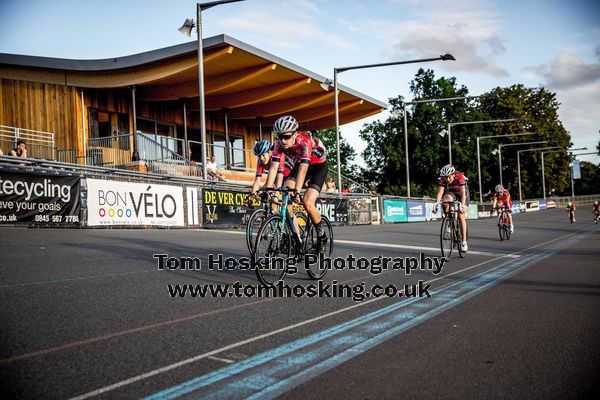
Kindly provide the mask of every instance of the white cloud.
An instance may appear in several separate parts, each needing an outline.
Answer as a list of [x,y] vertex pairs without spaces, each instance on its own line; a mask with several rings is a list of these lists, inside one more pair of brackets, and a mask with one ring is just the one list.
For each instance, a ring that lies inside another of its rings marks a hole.
[[[536,73],[544,80],[544,86],[555,89],[566,89],[589,84],[600,80],[600,62],[593,64],[587,63],[575,54],[566,50],[561,50],[548,65],[542,65],[528,68]],[[600,51],[598,47],[595,50],[597,57]]]
[[341,36],[324,31],[319,26],[318,20],[320,13],[320,9],[314,1],[306,0],[293,0],[289,1],[282,1],[275,7],[266,7],[259,4],[254,10],[224,18],[219,21],[219,25],[225,30],[232,29],[239,29],[250,35],[257,35],[268,44],[276,48],[290,48],[294,49],[307,48],[313,45],[314,41],[320,41],[339,48],[348,49],[354,48],[353,44]]
[[494,62],[494,56],[500,55],[506,52],[504,41],[499,32],[503,25],[497,13],[485,2],[469,0],[453,2],[451,8],[446,4],[429,0],[422,1],[412,0],[391,0],[400,7],[410,7],[414,15],[404,20],[391,19],[387,20],[368,19],[345,21],[347,29],[360,32],[365,35],[369,35],[392,44],[384,51],[384,55],[391,59],[411,57],[426,57],[448,53],[453,54],[458,61],[444,64],[447,70],[477,72],[497,77],[509,76],[506,70]]

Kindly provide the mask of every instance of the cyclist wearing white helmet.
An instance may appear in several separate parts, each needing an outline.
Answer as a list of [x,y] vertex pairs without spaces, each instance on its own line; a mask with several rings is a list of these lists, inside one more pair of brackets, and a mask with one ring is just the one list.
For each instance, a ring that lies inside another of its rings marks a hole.
[[594,221],[596,224],[600,216],[600,204],[598,201],[594,201],[593,207],[593,211]]
[[[449,164],[440,169],[439,188],[436,198],[436,205],[433,212],[437,213],[437,205],[442,200],[446,202],[460,201],[461,205],[461,211],[458,216],[462,238],[462,250],[468,251],[467,236],[467,229],[466,214],[469,201],[469,194],[466,177],[461,173],[457,171],[453,165]],[[449,213],[449,204],[443,204],[444,213]]]
[[[498,184],[495,188],[493,199],[492,209],[497,209],[497,214],[500,218],[501,208],[502,206],[506,206],[506,211],[507,211],[510,223],[510,232],[513,233],[514,229],[513,220],[511,212],[512,204],[512,199],[509,191],[505,189],[502,185]],[[497,222],[500,223],[500,221]]]
[[[285,181],[285,186],[289,188],[295,188],[299,194],[306,180],[310,181],[303,197],[304,208],[311,219],[317,230],[318,238],[316,251],[320,252],[325,246],[327,239],[321,221],[321,215],[315,204],[328,173],[327,162],[327,152],[321,141],[306,134],[298,131],[299,125],[294,117],[289,115],[278,118],[273,126],[273,132],[277,135],[278,139],[274,146],[272,157],[272,162],[266,184],[267,188],[273,184],[282,155],[294,162],[294,167]],[[290,214],[293,214],[290,205]]]

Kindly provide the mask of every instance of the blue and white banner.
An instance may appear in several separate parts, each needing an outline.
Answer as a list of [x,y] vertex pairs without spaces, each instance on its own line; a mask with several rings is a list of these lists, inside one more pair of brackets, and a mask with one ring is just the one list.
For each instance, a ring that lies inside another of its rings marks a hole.
[[574,180],[577,179],[581,179],[580,167],[580,163],[579,160],[574,159],[572,162],[572,175]]
[[416,202],[408,201],[407,204],[408,215],[407,216],[409,222],[414,221],[425,221],[426,213],[425,204],[422,202]]

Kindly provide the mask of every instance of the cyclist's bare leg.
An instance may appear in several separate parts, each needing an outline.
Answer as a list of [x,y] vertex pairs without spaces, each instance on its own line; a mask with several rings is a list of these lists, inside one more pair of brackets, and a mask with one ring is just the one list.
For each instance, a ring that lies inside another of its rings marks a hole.
[[[448,193],[444,195],[442,199],[443,202],[451,202],[455,201],[455,197],[451,194]],[[450,205],[446,203],[447,204],[442,204],[444,214],[447,216],[450,208]]]
[[[295,213],[293,207],[293,202],[289,202],[287,207],[287,211],[288,213],[292,218],[293,223],[295,231],[300,235],[300,231],[298,221],[295,215]],[[285,186],[287,188],[295,188],[295,181],[291,180],[287,180],[289,181],[286,181]]]
[[317,198],[318,198],[319,192],[313,188],[308,188],[305,192],[303,199],[304,207],[313,224],[316,225],[321,221],[321,215],[316,207],[315,203]]
[[467,229],[466,214],[467,213],[463,214],[459,212],[458,214],[458,218],[460,223],[461,232],[462,240],[463,242],[467,242]]

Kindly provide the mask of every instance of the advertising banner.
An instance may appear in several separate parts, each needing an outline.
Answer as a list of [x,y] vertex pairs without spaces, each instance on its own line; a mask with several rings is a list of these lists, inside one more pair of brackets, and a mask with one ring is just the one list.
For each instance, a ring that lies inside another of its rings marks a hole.
[[527,201],[525,205],[525,212],[539,211],[539,202],[537,201]]
[[514,201],[511,208],[511,212],[514,214],[517,214],[521,212],[521,206],[520,202]]
[[200,207],[199,204],[199,197],[198,188],[194,187],[186,187],[186,193],[187,215],[187,226],[200,225],[199,218]]
[[253,211],[261,205],[260,201],[254,201],[251,207],[246,207],[245,203],[250,193],[226,190],[203,189],[202,194],[202,214],[203,226],[235,226],[244,225],[250,217]]
[[426,215],[425,217],[426,221],[436,220],[441,218],[440,217],[441,211],[439,211],[435,214],[433,214],[434,203],[432,202],[426,202],[425,205]]
[[539,208],[540,210],[544,210],[547,209],[547,202],[544,200],[540,200],[539,203]]
[[106,180],[87,179],[87,194],[88,226],[146,225],[167,226],[184,226],[184,212],[182,187],[147,183],[136,183]]
[[491,211],[492,205],[490,204],[479,204],[477,205],[478,213],[478,218],[484,218],[489,217],[492,215]]
[[425,206],[424,202],[417,202],[407,201],[407,211],[408,209],[407,219],[409,222],[416,221],[425,221],[426,213]]
[[320,213],[328,218],[333,225],[340,225],[348,223],[348,216],[349,212],[348,205],[349,205],[348,198],[319,198],[316,203],[316,206]]
[[574,180],[581,179],[580,164],[579,160],[575,160],[575,158],[572,162],[572,179]]
[[467,219],[478,219],[478,208],[477,204],[469,204],[467,211]]
[[547,203],[547,208],[555,208],[556,206],[556,202],[553,200],[548,200]]
[[19,172],[9,172],[1,171],[0,176],[0,223],[48,223],[64,225],[68,224],[79,223],[79,217],[81,204],[79,199],[80,187],[80,178],[63,175],[53,175]]
[[389,200],[385,199],[383,202],[384,222],[406,222],[407,220],[406,201],[402,200]]

